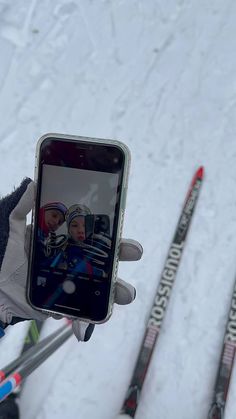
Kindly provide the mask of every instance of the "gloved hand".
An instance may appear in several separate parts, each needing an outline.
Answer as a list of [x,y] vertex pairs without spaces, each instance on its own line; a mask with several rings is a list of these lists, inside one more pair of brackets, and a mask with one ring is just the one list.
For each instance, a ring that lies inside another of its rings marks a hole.
[[[48,316],[32,308],[28,303],[26,299],[26,283],[28,262],[29,244],[29,229],[26,228],[26,216],[32,208],[34,203],[34,182],[29,179],[25,179],[19,187],[11,194],[0,200],[0,328],[4,329],[7,325],[28,319],[45,320]],[[133,240],[122,240],[120,248],[120,260],[127,261],[139,260],[142,255],[142,248],[140,244]],[[116,282],[115,297],[116,304],[128,304],[134,300],[136,292],[133,286],[120,279]],[[78,320],[74,320],[72,325],[74,333],[78,340],[88,340],[93,332],[94,325]]]

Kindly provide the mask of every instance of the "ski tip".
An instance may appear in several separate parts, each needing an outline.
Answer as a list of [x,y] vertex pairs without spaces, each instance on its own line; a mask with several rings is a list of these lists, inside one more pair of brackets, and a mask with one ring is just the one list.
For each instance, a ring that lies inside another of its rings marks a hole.
[[124,413],[123,415],[122,413],[120,414],[115,418],[118,419],[132,419],[130,415]]
[[204,173],[204,167],[202,166],[200,166],[197,171],[196,176],[198,178],[203,179]]

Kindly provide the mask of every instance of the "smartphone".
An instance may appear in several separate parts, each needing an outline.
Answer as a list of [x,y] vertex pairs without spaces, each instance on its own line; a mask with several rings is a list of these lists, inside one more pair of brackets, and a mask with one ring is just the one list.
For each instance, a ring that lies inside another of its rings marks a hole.
[[32,307],[50,314],[59,314],[72,318],[78,318],[95,323],[105,322],[111,315],[114,297],[114,291],[118,265],[118,257],[124,214],[130,162],[130,154],[127,146],[118,141],[57,134],[47,134],[40,138],[37,145],[35,173],[36,191],[35,206],[32,213],[32,230],[27,285],[27,298]]

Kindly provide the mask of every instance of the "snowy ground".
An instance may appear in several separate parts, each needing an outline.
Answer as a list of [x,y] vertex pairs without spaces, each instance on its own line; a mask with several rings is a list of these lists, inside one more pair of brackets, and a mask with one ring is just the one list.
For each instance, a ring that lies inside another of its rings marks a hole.
[[[233,0],[216,0],[212,2],[201,0],[136,0],[18,1],[0,0],[0,179],[0,195],[6,194],[26,176],[33,176],[35,144],[38,138],[46,132],[59,132],[105,138],[118,138],[127,143],[133,154],[124,235],[139,240],[143,245],[145,254],[141,262],[120,265],[120,276],[134,284],[137,289],[137,300],[128,307],[116,307],[112,318],[107,324],[97,327],[90,343],[78,345],[74,337],[27,381],[21,400],[22,419],[115,419],[124,398],[162,268],[190,180],[196,168],[201,164],[205,165],[206,176],[161,334],[144,387],[136,419],[206,419],[213,389],[236,268],[236,89],[235,26],[236,4]],[[25,324],[13,326],[1,343],[1,367],[18,353]],[[225,419],[234,419],[236,407],[236,370],[231,384]],[[47,324],[48,331],[59,325],[54,320]]]

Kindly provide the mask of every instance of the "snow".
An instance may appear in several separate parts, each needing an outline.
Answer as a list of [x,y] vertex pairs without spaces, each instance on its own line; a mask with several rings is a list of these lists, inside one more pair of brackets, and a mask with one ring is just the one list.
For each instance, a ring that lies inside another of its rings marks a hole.
[[[11,3],[6,0],[0,0],[0,112],[2,116],[0,127],[0,195],[4,196],[20,183],[24,176],[33,176],[35,146],[38,138],[46,132],[58,132],[105,138],[118,138],[131,148],[132,160],[124,235],[139,240],[145,249],[141,262],[120,264],[120,276],[135,285],[137,292],[136,302],[126,307],[116,307],[109,323],[97,326],[89,343],[78,343],[73,337],[27,380],[21,398],[21,411],[23,419],[96,419],[115,419],[121,407],[134,365],[160,275],[191,178],[199,165],[204,165],[206,173],[201,193],[159,339],[145,383],[136,417],[140,419],[193,419],[206,418],[210,406],[236,269],[236,197],[236,113],[235,2],[231,0],[208,2],[202,0],[132,1],[117,0],[43,1],[30,0]],[[11,328],[2,340],[0,361],[2,367],[19,353],[25,323]],[[236,371],[232,377],[225,419],[234,419],[236,406]],[[46,326],[45,334],[60,325],[52,319]]]

